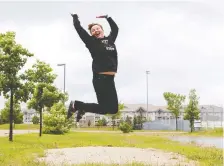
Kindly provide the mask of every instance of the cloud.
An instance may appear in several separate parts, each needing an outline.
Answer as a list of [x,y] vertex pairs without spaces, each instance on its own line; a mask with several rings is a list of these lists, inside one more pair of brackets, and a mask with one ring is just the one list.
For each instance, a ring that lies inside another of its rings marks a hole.
[[[63,69],[57,66],[57,63],[66,63],[66,89],[69,93],[71,99],[78,99],[90,102],[96,102],[96,98],[92,84],[92,79],[91,66],[92,60],[89,53],[73,28],[72,21],[67,13],[73,10],[79,12],[81,23],[85,29],[90,22],[100,22],[105,28],[107,35],[110,30],[108,23],[104,20],[98,20],[91,16],[100,13],[109,13],[119,25],[120,31],[116,42],[119,55],[119,60],[118,73],[115,79],[118,93],[119,99],[127,103],[142,103],[146,102],[146,76],[145,71],[150,69],[149,82],[149,103],[160,105],[165,104],[162,94],[166,91],[188,95],[190,88],[196,88],[202,104],[224,104],[223,98],[224,78],[220,72],[224,70],[223,61],[224,25],[223,20],[224,16],[222,11],[218,5],[205,3],[188,3],[184,2],[180,3],[163,2],[157,3],[150,2],[138,3],[123,3],[111,3],[86,3],[60,4],[60,13],[59,8],[55,6],[50,10],[55,14],[51,14],[47,10],[46,3],[41,16],[34,15],[37,21],[31,21],[25,25],[18,21],[8,21],[0,23],[0,30],[5,29],[12,29],[16,31],[18,41],[31,51],[35,53],[35,57],[29,62],[34,62],[35,58],[46,61],[50,63],[58,77],[55,83],[61,90],[63,87]],[[90,14],[87,16],[85,12],[80,8],[84,7]]]

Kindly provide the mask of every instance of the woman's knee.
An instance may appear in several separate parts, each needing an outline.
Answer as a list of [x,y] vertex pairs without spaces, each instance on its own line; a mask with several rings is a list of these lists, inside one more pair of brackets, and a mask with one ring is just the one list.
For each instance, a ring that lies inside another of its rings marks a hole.
[[118,105],[113,105],[115,106],[111,106],[107,108],[107,112],[110,114],[116,114],[118,111]]

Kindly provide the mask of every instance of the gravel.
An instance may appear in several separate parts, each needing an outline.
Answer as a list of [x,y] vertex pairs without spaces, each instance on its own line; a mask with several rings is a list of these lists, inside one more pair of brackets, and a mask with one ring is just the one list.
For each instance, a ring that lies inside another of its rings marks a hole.
[[65,148],[63,149],[50,149],[45,152],[46,156],[38,159],[40,161],[44,161],[50,165],[57,165],[57,166],[66,164],[66,165],[91,163],[116,164],[126,164],[134,162],[137,163],[142,163],[148,165],[148,164],[152,165],[161,166],[177,166],[175,165],[184,166],[196,166],[196,162],[190,161],[183,156],[170,152],[165,152],[160,150],[154,149],[146,149],[127,147],[95,147],[90,146],[90,147]]

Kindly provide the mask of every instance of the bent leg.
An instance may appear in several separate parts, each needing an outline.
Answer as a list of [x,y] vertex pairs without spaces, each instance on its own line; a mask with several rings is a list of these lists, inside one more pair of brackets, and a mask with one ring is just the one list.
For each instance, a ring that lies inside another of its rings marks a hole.
[[95,90],[98,103],[86,103],[78,101],[76,101],[76,108],[79,109],[83,110],[84,112],[88,112],[100,114],[116,114],[118,111],[118,101],[117,94],[114,81],[114,76],[109,75],[95,74],[93,78],[93,85]]

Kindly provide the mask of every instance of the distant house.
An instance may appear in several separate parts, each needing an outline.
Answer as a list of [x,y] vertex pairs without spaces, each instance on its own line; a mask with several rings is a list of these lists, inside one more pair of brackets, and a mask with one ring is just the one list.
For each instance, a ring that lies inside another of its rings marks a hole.
[[[148,121],[163,120],[175,119],[174,115],[168,110],[166,106],[157,106],[149,104],[147,108],[147,104],[125,104],[125,108],[121,111],[121,119],[126,120],[124,119],[128,116],[133,120],[134,116],[136,116],[140,115]],[[200,120],[204,125],[208,125],[212,122],[210,121],[217,123],[219,126],[223,120],[223,108],[218,106],[210,105],[200,105],[199,108],[200,112],[199,117],[200,115]],[[108,124],[108,125],[112,125],[112,121],[110,116],[105,116],[100,114],[90,113],[86,113],[82,118],[80,121],[80,126],[84,126],[87,127],[88,125],[89,120],[91,125],[91,126],[95,126],[99,119],[102,119],[103,117],[107,120]],[[34,110],[23,109],[24,117],[23,119],[24,123],[32,123],[32,117],[36,115],[36,117],[40,115]],[[184,117],[184,110],[187,106],[183,106],[183,109],[180,110],[180,114],[178,118],[178,119],[182,120]]]
[[39,114],[33,109],[30,109],[22,108],[23,118],[23,123],[27,124],[32,123],[32,119],[34,116],[38,116],[39,118]]

